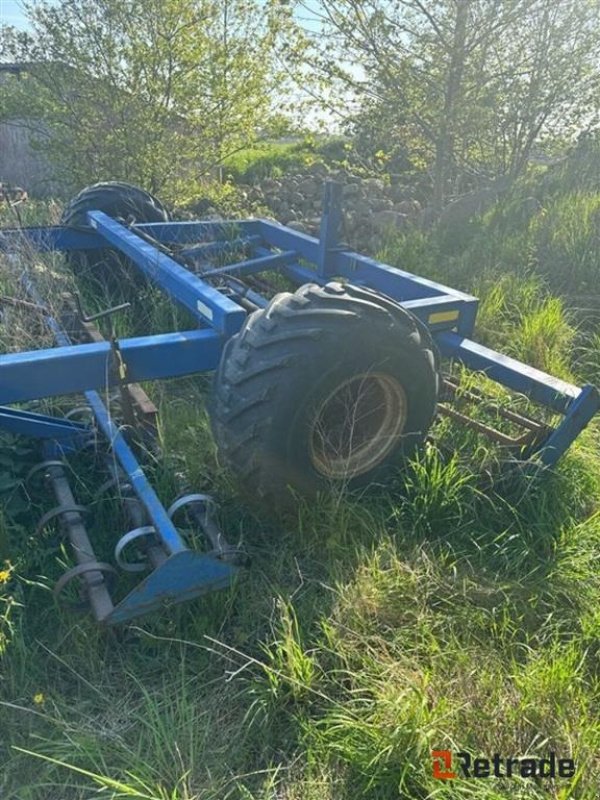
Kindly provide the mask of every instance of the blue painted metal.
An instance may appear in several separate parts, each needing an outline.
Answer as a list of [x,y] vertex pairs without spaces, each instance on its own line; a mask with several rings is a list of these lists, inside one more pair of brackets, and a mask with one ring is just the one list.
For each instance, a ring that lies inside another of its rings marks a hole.
[[209,241],[230,240],[237,237],[256,236],[260,237],[260,232],[255,220],[232,220],[224,222],[198,222],[200,221],[146,223],[132,226],[132,230],[138,230],[149,235],[164,244],[183,244]]
[[0,251],[6,252],[17,253],[26,248],[32,248],[38,252],[81,250],[97,249],[106,246],[102,238],[92,231],[79,230],[58,226],[36,226],[23,229],[19,228],[6,228],[0,230]]
[[173,525],[167,514],[165,509],[147,479],[140,465],[121,432],[112,421],[106,407],[96,392],[87,394],[86,398],[92,409],[97,422],[110,444],[112,450],[137,496],[147,513],[166,551],[170,555],[184,551],[187,547]]
[[[238,237],[228,240],[204,243],[182,249],[179,253],[179,258],[192,259],[209,259],[217,255],[221,255],[254,245],[258,245],[261,240],[257,234],[252,236]],[[142,232],[152,235],[147,230]],[[142,230],[139,226],[134,230]]]
[[542,445],[539,451],[539,459],[544,466],[552,467],[569,448],[573,442],[589,423],[600,407],[600,395],[597,388],[592,385],[586,385],[581,390],[579,394],[569,405],[561,422]]
[[[155,535],[167,557],[159,566],[107,614],[103,613],[100,619],[104,624],[117,624],[173,603],[179,603],[213,590],[229,585],[237,570],[233,565],[224,562],[210,554],[200,555],[189,549],[176,529],[164,507],[146,477],[136,457],[119,429],[114,423],[100,395],[95,391],[86,391],[85,396],[99,427],[110,444],[112,451],[145,512],[149,523],[155,528]],[[59,454],[64,448],[65,443],[71,444],[74,436],[89,435],[89,429],[78,423],[31,413],[0,408],[0,425],[9,418],[19,419],[28,426],[25,432],[29,435],[58,439],[55,446]],[[55,349],[60,352],[71,347],[69,337],[49,313],[44,318],[60,347]],[[30,279],[25,279],[26,288],[35,303],[42,305],[41,299]],[[52,445],[46,447],[46,456],[53,453]],[[198,334],[213,333],[198,330]],[[71,437],[66,443],[67,434]]]
[[[90,389],[104,389],[120,382],[114,363],[113,352],[108,342],[102,342],[8,354],[0,357],[0,403],[4,405],[40,398],[78,393]],[[214,370],[218,364],[223,342],[214,330],[195,330],[126,339],[119,341],[120,352],[127,369],[127,381],[134,382],[166,378]]]
[[[28,246],[40,252],[57,251],[89,250],[106,247],[107,243],[104,238],[92,229],[78,229],[60,226],[34,226],[25,228],[4,228],[0,230],[0,252],[18,252],[24,247]],[[186,244],[217,239],[232,239],[236,237],[256,237],[260,240],[260,233],[254,220],[241,220],[223,223],[209,222],[186,222],[148,223],[131,226],[130,230],[138,230],[165,244]]]
[[476,343],[457,334],[449,332],[442,332],[435,337],[442,355],[458,360],[470,369],[482,372],[491,379],[515,391],[526,395],[536,402],[546,406],[559,413],[565,413],[573,400],[579,397],[581,391],[578,387]]
[[457,298],[456,295],[441,295],[437,297],[402,301],[402,306],[419,318],[434,332],[445,330],[470,326],[476,314],[478,301],[472,298],[468,299]]
[[235,567],[210,555],[186,550],[170,557],[165,563],[158,567],[130,592],[104,621],[109,624],[123,623],[143,614],[163,609],[175,603],[180,603],[209,592],[229,586],[237,571]]
[[0,406],[0,428],[16,435],[28,436],[34,438],[44,438],[69,442],[74,446],[86,440],[90,434],[90,429],[85,425],[65,419],[30,412],[20,409],[16,409]]
[[89,224],[111,244],[131,259],[149,279],[168,292],[171,297],[183,305],[200,321],[213,326],[222,334],[230,336],[237,332],[245,319],[246,313],[241,307],[172,259],[142,239],[129,229],[100,211],[88,212]]
[[342,185],[335,182],[327,182],[325,186],[317,254],[316,260],[317,274],[322,278],[334,276],[334,262],[333,255],[339,244],[342,219]]
[[254,274],[261,272],[279,268],[298,260],[298,254],[294,251],[283,251],[283,252],[260,256],[233,264],[201,272],[203,278],[211,277],[228,274],[235,274],[236,276]]

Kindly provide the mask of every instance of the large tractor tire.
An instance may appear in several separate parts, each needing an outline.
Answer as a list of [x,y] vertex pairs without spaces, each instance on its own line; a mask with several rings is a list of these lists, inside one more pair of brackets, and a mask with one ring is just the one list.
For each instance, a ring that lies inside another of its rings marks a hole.
[[288,508],[297,495],[309,497],[320,491],[359,488],[382,479],[391,468],[401,463],[423,440],[434,418],[439,388],[438,352],[425,325],[394,301],[364,288],[332,282],[323,287],[308,283],[294,293],[277,294],[267,307],[251,314],[238,334],[227,342],[215,379],[211,404],[211,424],[220,455],[238,479],[245,494],[264,506]]
[[[110,181],[95,184],[85,188],[70,201],[64,210],[60,221],[61,225],[88,230],[86,213],[91,210],[99,210],[116,219],[137,223],[168,222],[171,217],[160,201],[148,192],[125,182]],[[94,277],[109,285],[130,275],[130,266],[127,259],[109,247],[98,250],[74,251],[69,253],[69,263],[76,273]]]

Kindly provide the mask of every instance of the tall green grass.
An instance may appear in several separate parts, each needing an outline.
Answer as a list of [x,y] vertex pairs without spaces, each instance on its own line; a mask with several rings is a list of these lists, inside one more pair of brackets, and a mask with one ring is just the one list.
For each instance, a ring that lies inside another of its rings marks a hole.
[[314,145],[304,140],[286,142],[266,141],[257,143],[253,146],[240,151],[227,157],[223,165],[223,173],[230,176],[238,182],[249,183],[254,183],[265,178],[279,178],[286,173],[301,170],[314,161],[316,156]]

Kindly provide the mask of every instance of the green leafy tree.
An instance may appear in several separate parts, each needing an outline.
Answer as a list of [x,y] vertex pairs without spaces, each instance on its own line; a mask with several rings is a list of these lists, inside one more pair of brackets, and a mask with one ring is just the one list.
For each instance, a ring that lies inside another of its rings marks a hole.
[[5,80],[1,88],[3,114],[35,129],[37,144],[48,154],[58,176],[67,184],[80,186],[98,179],[118,178],[131,181],[168,196],[177,194],[217,166],[226,156],[249,144],[270,112],[273,92],[279,81],[275,62],[276,44],[290,11],[276,2],[249,0],[43,0],[26,5],[32,32],[5,31],[3,50],[10,59],[28,64],[24,80]]
[[337,84],[336,93],[328,92],[327,103],[337,94],[344,104],[338,109],[355,130],[372,149],[387,151],[410,165],[428,170],[434,206],[441,208],[447,200],[500,175],[505,184],[523,172],[534,146],[545,136],[566,137],[592,123],[598,108],[598,87],[600,0],[335,0],[322,0],[319,36],[312,35],[313,47],[307,51],[314,69]]

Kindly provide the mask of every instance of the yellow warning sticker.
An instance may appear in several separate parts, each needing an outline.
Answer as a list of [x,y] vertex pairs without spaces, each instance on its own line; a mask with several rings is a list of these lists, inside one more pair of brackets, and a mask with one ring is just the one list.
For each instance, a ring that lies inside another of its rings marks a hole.
[[428,319],[428,323],[431,324],[454,321],[459,318],[459,310],[449,310],[451,311],[435,312],[429,315]]

